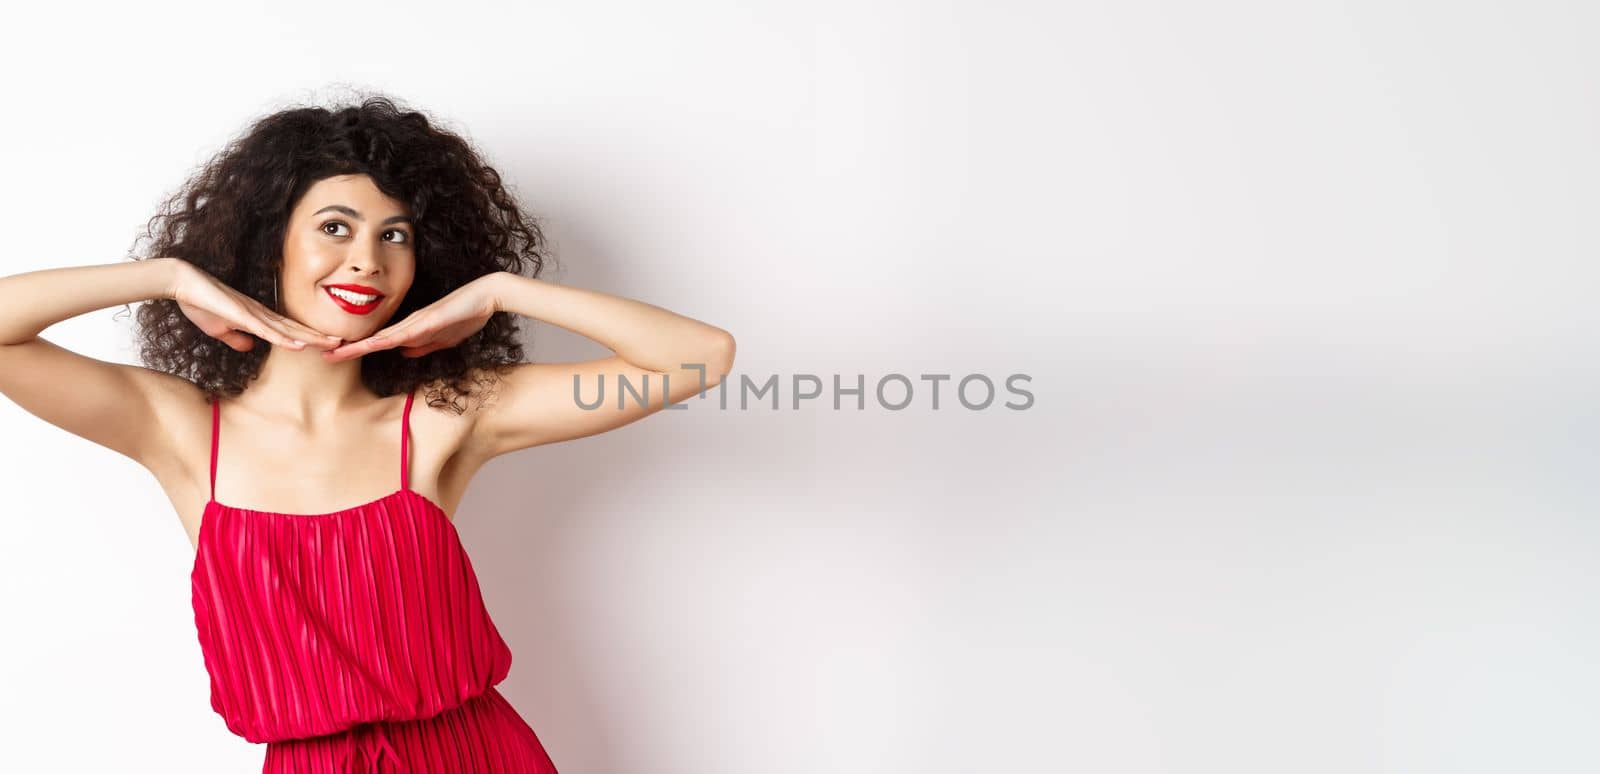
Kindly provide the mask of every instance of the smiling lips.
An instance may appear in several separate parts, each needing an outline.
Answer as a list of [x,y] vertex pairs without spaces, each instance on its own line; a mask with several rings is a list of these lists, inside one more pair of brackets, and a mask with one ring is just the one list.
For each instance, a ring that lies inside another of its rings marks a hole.
[[324,286],[325,293],[342,309],[352,314],[365,315],[375,310],[383,298],[382,294],[362,293],[340,287],[334,287]]

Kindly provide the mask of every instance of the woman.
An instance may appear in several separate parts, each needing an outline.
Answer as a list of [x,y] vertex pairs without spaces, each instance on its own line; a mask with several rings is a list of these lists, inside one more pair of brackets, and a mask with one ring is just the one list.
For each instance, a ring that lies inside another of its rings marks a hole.
[[[491,458],[517,450],[612,430],[715,385],[731,366],[735,340],[719,328],[641,302],[545,283],[542,233],[465,140],[380,96],[336,110],[299,108],[268,115],[201,169],[163,208],[151,248],[131,262],[37,271],[0,278],[0,391],[32,414],[142,463],[167,491],[197,553],[191,579],[196,624],[215,709],[234,733],[266,745],[263,771],[555,772],[533,730],[495,689],[509,668],[510,654],[489,617],[450,518],[473,476]],[[142,367],[109,363],[72,353],[36,335],[58,321],[103,307],[138,302]],[[523,363],[515,315],[532,317],[590,336],[616,355],[571,364]],[[644,399],[592,401],[598,391]]]

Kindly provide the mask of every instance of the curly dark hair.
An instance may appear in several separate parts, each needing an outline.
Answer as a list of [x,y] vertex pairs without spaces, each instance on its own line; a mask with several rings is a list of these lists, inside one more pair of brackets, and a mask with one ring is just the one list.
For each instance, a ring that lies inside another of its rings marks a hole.
[[[165,200],[129,253],[132,261],[171,256],[192,263],[235,289],[271,307],[289,213],[308,188],[320,179],[347,174],[368,174],[381,192],[409,206],[414,222],[416,267],[413,285],[392,319],[397,321],[476,278],[501,270],[536,278],[550,260],[538,222],[524,210],[468,140],[439,126],[422,112],[397,106],[395,98],[376,94],[333,109],[302,105],[265,115],[198,169],[179,190]],[[500,311],[479,331],[457,345],[417,358],[403,357],[396,348],[380,350],[361,357],[362,382],[379,395],[394,395],[438,380],[427,402],[465,411],[456,401],[472,394],[471,384],[493,383],[507,365],[524,360],[515,315]],[[143,365],[190,380],[213,398],[240,393],[258,373],[271,347],[257,346],[243,353],[204,333],[183,314],[175,300],[162,298],[142,302],[137,312],[138,344]],[[154,239],[146,251],[136,249],[145,238]]]

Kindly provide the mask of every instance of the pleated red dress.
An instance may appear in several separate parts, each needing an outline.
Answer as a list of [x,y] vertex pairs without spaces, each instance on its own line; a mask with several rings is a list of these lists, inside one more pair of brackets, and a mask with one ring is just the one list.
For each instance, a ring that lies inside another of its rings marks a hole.
[[371,502],[324,514],[287,514],[227,506],[215,500],[220,404],[212,401],[211,497],[204,509],[191,581],[196,627],[211,685],[211,703],[231,731],[254,743],[267,743],[263,773],[400,772],[527,772],[553,774],[557,771],[533,730],[495,688],[508,673],[511,655],[484,607],[475,574],[450,519],[431,499],[409,489],[406,463],[412,393],[407,396],[401,423],[400,489]]

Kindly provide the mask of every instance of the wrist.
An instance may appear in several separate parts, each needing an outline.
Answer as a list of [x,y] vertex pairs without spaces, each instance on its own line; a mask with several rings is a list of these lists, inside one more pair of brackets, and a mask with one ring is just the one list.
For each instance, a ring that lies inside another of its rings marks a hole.
[[173,257],[162,257],[153,260],[160,266],[160,277],[161,297],[167,299],[176,299],[177,288],[182,272],[186,267],[186,262],[181,259]]
[[511,285],[520,276],[512,272],[502,270],[489,275],[490,280],[488,286],[495,313],[510,311],[506,308],[505,299]]

